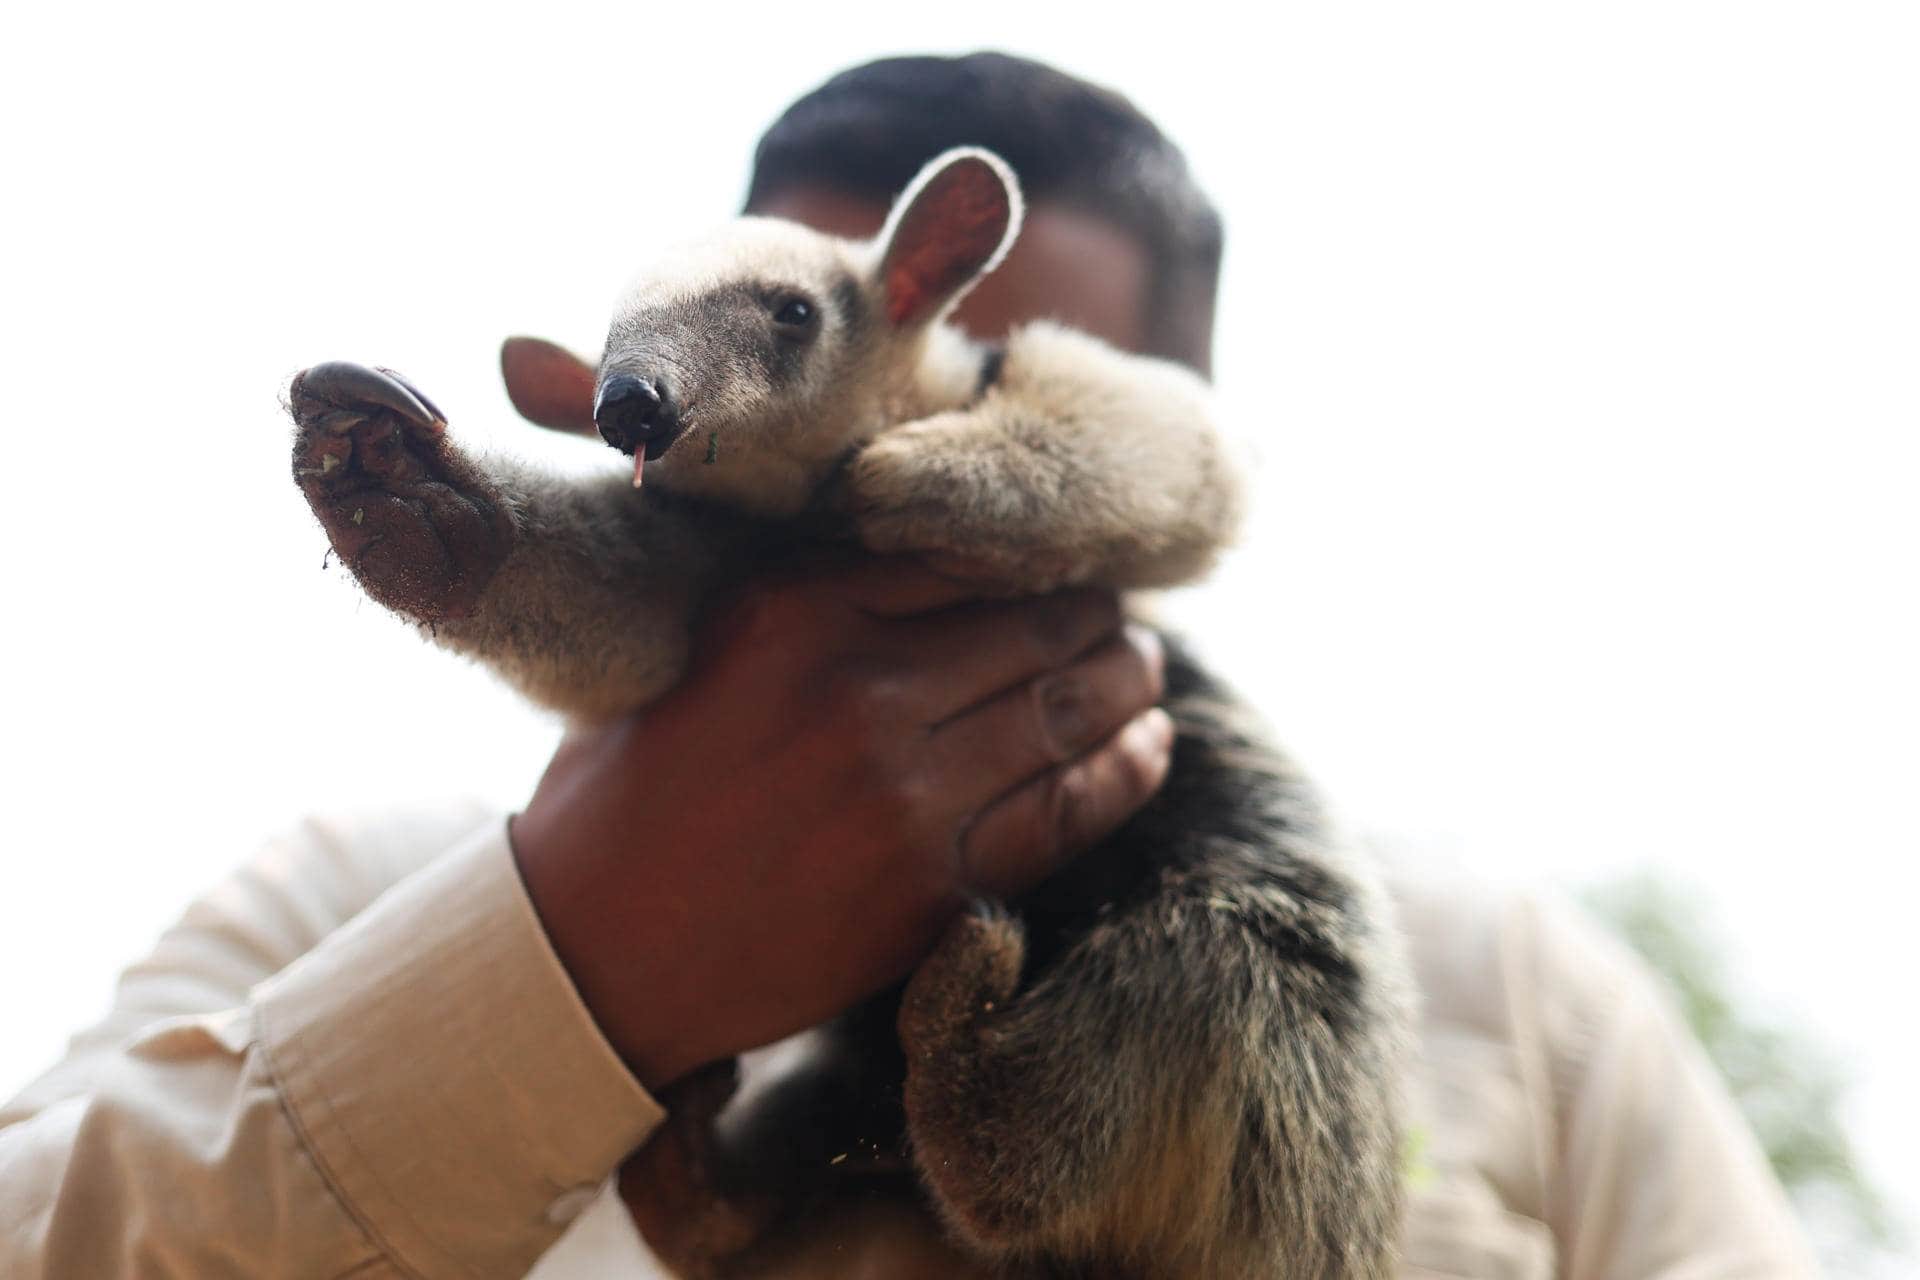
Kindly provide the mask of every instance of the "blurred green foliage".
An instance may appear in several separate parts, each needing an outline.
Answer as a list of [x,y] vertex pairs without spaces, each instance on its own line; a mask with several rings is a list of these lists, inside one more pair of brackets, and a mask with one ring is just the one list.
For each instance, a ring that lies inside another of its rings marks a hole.
[[1840,1117],[1848,1081],[1833,1060],[1802,1034],[1767,1021],[1741,1005],[1721,955],[1725,954],[1697,898],[1654,874],[1642,873],[1597,886],[1583,895],[1584,903],[1617,931],[1671,984],[1685,1018],[1722,1074],[1829,1266],[1847,1271],[1903,1250],[1904,1242],[1882,1196],[1861,1169]]

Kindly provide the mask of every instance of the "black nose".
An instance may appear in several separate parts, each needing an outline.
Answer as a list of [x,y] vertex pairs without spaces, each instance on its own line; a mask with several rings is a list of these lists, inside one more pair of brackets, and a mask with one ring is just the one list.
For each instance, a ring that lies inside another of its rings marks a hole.
[[671,440],[677,425],[677,410],[663,381],[651,381],[627,374],[617,374],[604,381],[595,404],[594,420],[603,438],[622,453],[630,455],[645,446],[649,456],[656,456]]

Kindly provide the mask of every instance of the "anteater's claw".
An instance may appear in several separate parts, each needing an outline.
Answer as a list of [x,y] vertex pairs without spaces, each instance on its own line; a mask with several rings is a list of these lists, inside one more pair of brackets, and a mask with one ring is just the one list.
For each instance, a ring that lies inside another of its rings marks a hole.
[[359,404],[373,404],[389,409],[421,427],[430,428],[446,422],[431,403],[396,374],[347,361],[334,361],[312,366],[301,375],[298,388],[302,393],[343,407]]
[[447,422],[446,416],[432,400],[413,383],[395,370],[376,366],[376,371],[389,377],[414,396],[417,401],[431,414],[433,420],[443,425]]

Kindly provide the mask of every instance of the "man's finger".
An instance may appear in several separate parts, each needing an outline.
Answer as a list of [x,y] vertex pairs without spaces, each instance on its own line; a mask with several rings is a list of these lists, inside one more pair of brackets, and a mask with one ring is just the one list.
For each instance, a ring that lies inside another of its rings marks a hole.
[[1001,694],[1046,673],[1062,669],[1118,633],[1124,619],[1116,596],[1111,592],[1083,589],[1030,600],[971,603],[933,616],[899,620],[895,634],[903,638],[917,678],[907,691],[916,712],[930,727],[958,717]]
[[830,579],[833,589],[844,599],[866,613],[886,617],[903,617],[946,609],[988,594],[980,585],[938,573],[917,558],[905,557],[864,558],[848,568],[834,571]]
[[1038,884],[1063,863],[1118,828],[1148,800],[1167,775],[1174,733],[1171,717],[1155,707],[1143,713],[1089,754],[1024,784],[982,813],[968,830],[961,846],[961,875],[966,889],[993,897],[1014,897]]
[[1159,638],[1146,628],[1129,627],[1072,663],[1023,682],[943,723],[932,735],[933,767],[941,792],[960,814],[974,813],[1038,775],[1081,757],[1157,702],[1161,696],[1163,659]]

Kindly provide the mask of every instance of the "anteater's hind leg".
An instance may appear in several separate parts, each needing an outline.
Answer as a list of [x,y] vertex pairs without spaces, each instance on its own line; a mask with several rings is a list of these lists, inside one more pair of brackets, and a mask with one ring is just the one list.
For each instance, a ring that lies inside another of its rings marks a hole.
[[915,1161],[950,1229],[989,1260],[1044,1263],[1050,1274],[1145,1280],[1247,1280],[1278,1275],[1314,1280],[1384,1280],[1397,1221],[1397,1134],[1392,1106],[1395,1021],[1374,1010],[1363,946],[1348,948],[1340,910],[1312,900],[1277,870],[1269,876],[1187,876],[1103,918],[1022,988],[1022,927],[1005,914],[978,911],[959,920],[909,984],[899,1023],[908,1062],[905,1101]]
[[662,1100],[668,1119],[649,1141],[624,1164],[620,1176],[620,1189],[647,1245],[680,1280],[717,1280],[729,1274],[728,1263],[759,1240],[784,1206],[777,1197],[741,1195],[724,1186],[723,1164],[717,1143],[715,1121],[733,1095],[738,1083],[738,1060],[731,1059],[705,1067],[665,1091]]

